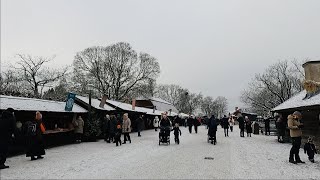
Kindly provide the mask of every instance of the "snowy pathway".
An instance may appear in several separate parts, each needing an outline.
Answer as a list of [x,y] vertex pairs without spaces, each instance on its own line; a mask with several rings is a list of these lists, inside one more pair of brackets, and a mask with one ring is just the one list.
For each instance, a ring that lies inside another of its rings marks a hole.
[[[187,128],[181,127],[182,133],[180,145],[172,144],[168,146],[164,145],[158,146],[158,133],[153,130],[143,131],[141,138],[138,138],[136,133],[131,134],[132,140],[132,144],[127,144],[117,147],[113,144],[108,144],[103,141],[69,145],[46,150],[47,154],[43,160],[31,161],[23,155],[9,158],[6,163],[10,165],[10,169],[1,170],[0,179],[71,179],[75,178],[79,179],[116,179],[120,178],[127,179],[213,179],[219,178],[226,179],[246,179],[250,178],[259,179],[320,179],[320,158],[317,154],[315,158],[317,162],[313,164],[307,161],[307,155],[304,155],[301,148],[301,158],[307,163],[296,165],[288,163],[288,155],[290,148],[290,144],[281,144],[277,143],[274,136],[254,135],[250,138],[240,138],[237,125],[234,132],[230,134],[229,138],[224,138],[223,129],[219,128],[217,134],[219,143],[215,146],[207,143],[206,132],[205,127],[200,126],[198,134],[188,134]],[[205,157],[213,157],[213,160],[206,160]],[[171,142],[173,142],[173,136],[171,136]]]

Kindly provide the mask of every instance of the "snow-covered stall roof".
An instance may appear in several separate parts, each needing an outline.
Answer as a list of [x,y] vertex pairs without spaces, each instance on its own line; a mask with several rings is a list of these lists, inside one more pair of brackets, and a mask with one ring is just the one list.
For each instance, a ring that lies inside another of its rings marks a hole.
[[287,109],[291,109],[300,107],[304,107],[320,105],[320,93],[308,99],[304,99],[307,93],[306,90],[303,90],[303,91],[292,97],[286,101],[279,105],[273,109],[271,110],[274,111],[278,111]]
[[132,110],[132,105],[130,104],[120,102],[112,100],[106,100],[107,103],[111,104],[111,105],[119,108],[126,111],[139,112],[146,113],[148,112],[147,108],[137,107],[136,105],[135,110]]
[[135,100],[146,100],[150,101],[153,105],[154,106],[155,106],[157,110],[162,111],[166,111],[168,112],[171,108],[172,112],[178,113],[179,111],[175,108],[177,107],[174,107],[171,103],[166,101],[159,98],[152,97],[150,98],[138,98]]
[[[114,111],[115,109],[110,106],[106,104],[105,104],[103,108],[100,107],[100,103],[101,101],[97,99],[92,98],[91,101],[91,106],[95,108],[95,109],[107,111]],[[88,97],[84,97],[82,96],[76,95],[76,98],[83,102],[84,103],[89,104],[89,99]]]
[[20,97],[8,96],[0,95],[0,110],[4,110],[8,108],[12,108],[18,111],[34,111],[55,112],[65,112],[84,113],[88,113],[86,112],[88,111],[76,104],[73,105],[73,107],[72,111],[65,111],[65,107],[66,103],[64,102],[53,101],[47,100],[30,98]]

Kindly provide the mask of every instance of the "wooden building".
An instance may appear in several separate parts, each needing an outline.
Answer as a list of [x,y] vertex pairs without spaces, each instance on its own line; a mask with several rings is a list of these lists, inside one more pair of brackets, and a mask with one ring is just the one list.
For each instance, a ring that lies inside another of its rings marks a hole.
[[310,136],[315,136],[315,142],[320,146],[320,61],[310,61],[303,65],[305,72],[306,78],[304,82],[304,86],[305,90],[304,90],[273,109],[271,111],[279,113],[287,120],[287,116],[295,111],[300,111],[302,114],[305,127],[303,129],[303,137],[304,141]]
[[[46,132],[44,133],[45,143],[47,147],[72,142],[73,133],[73,129],[72,120],[80,115],[85,117],[88,111],[81,107],[76,104],[73,105],[72,111],[65,111],[65,102],[52,101],[40,99],[28,98],[21,97],[7,96],[0,95],[0,110],[1,112],[9,108],[13,108],[15,111],[15,115],[17,124],[23,124],[27,121],[35,119],[36,111],[40,111],[42,114],[44,124],[46,128]],[[24,135],[21,128],[17,128],[14,139],[13,146],[10,146],[10,153],[15,153],[23,151],[24,141],[25,143]]]

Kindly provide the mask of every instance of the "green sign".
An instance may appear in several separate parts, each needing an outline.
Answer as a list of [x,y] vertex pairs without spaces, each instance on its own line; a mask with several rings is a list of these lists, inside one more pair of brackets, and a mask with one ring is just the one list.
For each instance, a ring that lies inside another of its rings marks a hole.
[[73,106],[75,99],[76,94],[72,93],[69,93],[67,99],[65,109],[65,111],[72,111]]

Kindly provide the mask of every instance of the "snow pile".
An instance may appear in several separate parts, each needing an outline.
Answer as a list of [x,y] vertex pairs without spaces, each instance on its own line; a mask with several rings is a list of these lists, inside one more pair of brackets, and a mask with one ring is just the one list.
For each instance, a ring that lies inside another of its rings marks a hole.
[[[5,170],[1,170],[0,179],[218,179],[320,179],[320,167],[319,163],[320,159],[319,155],[314,156],[317,162],[313,164],[307,161],[307,155],[303,154],[301,149],[301,159],[307,163],[295,165],[288,163],[288,158],[291,144],[279,144],[276,140],[274,136],[254,135],[250,138],[240,138],[237,125],[234,132],[229,132],[229,137],[224,137],[223,130],[219,127],[217,134],[218,145],[214,145],[207,143],[207,130],[201,125],[197,134],[187,132],[187,128],[181,127],[182,133],[180,139],[181,145],[174,144],[174,138],[172,133],[171,140],[171,145],[158,145],[158,133],[153,130],[143,131],[140,139],[135,132],[131,134],[132,140],[132,144],[127,144],[117,147],[113,144],[108,144],[103,141],[78,144],[54,148],[47,150],[47,154],[43,160],[31,161],[23,155],[10,158],[6,161],[10,168]],[[204,157],[212,157],[214,160],[208,160]]]

